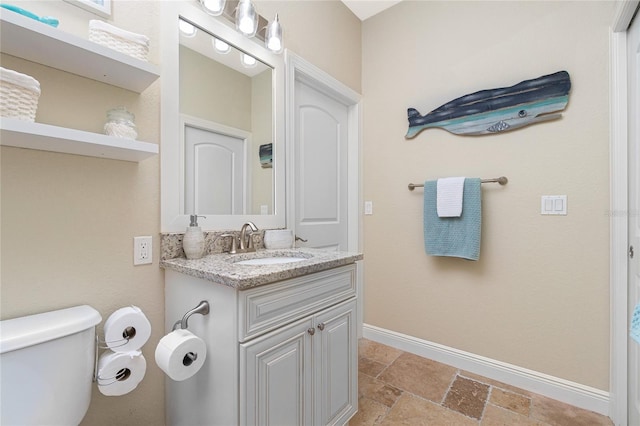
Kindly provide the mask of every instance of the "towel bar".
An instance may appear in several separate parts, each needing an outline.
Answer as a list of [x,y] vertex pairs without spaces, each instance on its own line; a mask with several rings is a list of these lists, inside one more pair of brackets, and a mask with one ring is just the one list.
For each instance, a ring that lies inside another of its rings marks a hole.
[[[506,185],[508,182],[508,178],[504,176],[500,176],[502,177],[494,178],[483,179],[482,178],[481,183],[498,183],[501,185]],[[424,184],[416,184],[410,183],[409,185],[408,183],[408,188],[411,192],[412,191],[417,187],[424,187]]]

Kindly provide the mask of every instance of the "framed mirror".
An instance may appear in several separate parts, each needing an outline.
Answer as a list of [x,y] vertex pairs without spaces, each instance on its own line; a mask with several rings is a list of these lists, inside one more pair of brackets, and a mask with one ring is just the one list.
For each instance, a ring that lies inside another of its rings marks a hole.
[[161,179],[162,232],[183,232],[189,224],[189,214],[200,214],[199,224],[205,230],[239,229],[246,221],[253,221],[260,229],[285,227],[284,67],[282,58],[270,52],[257,42],[246,38],[230,26],[202,11],[196,3],[179,1],[163,3],[163,49]]

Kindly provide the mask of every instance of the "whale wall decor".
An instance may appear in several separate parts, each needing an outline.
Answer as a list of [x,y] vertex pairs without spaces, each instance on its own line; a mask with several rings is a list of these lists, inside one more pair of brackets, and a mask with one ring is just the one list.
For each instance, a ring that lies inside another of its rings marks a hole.
[[567,71],[561,71],[530,80],[523,81],[513,86],[479,91],[453,100],[422,116],[415,108],[408,108],[409,129],[405,137],[411,139],[426,128],[442,128],[454,134],[463,135],[478,135],[493,134],[512,130],[536,123],[561,118],[559,111],[564,110],[568,102],[571,85],[570,77]]

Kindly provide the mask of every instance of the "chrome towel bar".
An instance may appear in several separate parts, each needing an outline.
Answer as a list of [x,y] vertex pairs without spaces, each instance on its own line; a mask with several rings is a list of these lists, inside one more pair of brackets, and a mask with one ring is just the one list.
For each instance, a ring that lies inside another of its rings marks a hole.
[[[481,183],[498,183],[501,185],[506,185],[508,182],[508,178],[504,176],[500,176],[502,177],[494,178],[483,179],[482,178]],[[416,184],[410,183],[407,188],[411,191],[418,187],[424,187],[424,184]]]

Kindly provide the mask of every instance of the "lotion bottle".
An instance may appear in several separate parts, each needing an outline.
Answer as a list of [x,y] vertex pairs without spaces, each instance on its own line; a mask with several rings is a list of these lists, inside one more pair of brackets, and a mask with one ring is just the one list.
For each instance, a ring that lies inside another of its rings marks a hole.
[[198,216],[196,215],[190,215],[190,224],[187,228],[183,238],[183,249],[188,260],[189,259],[198,259],[203,257],[205,245],[204,234],[199,226],[197,222]]

